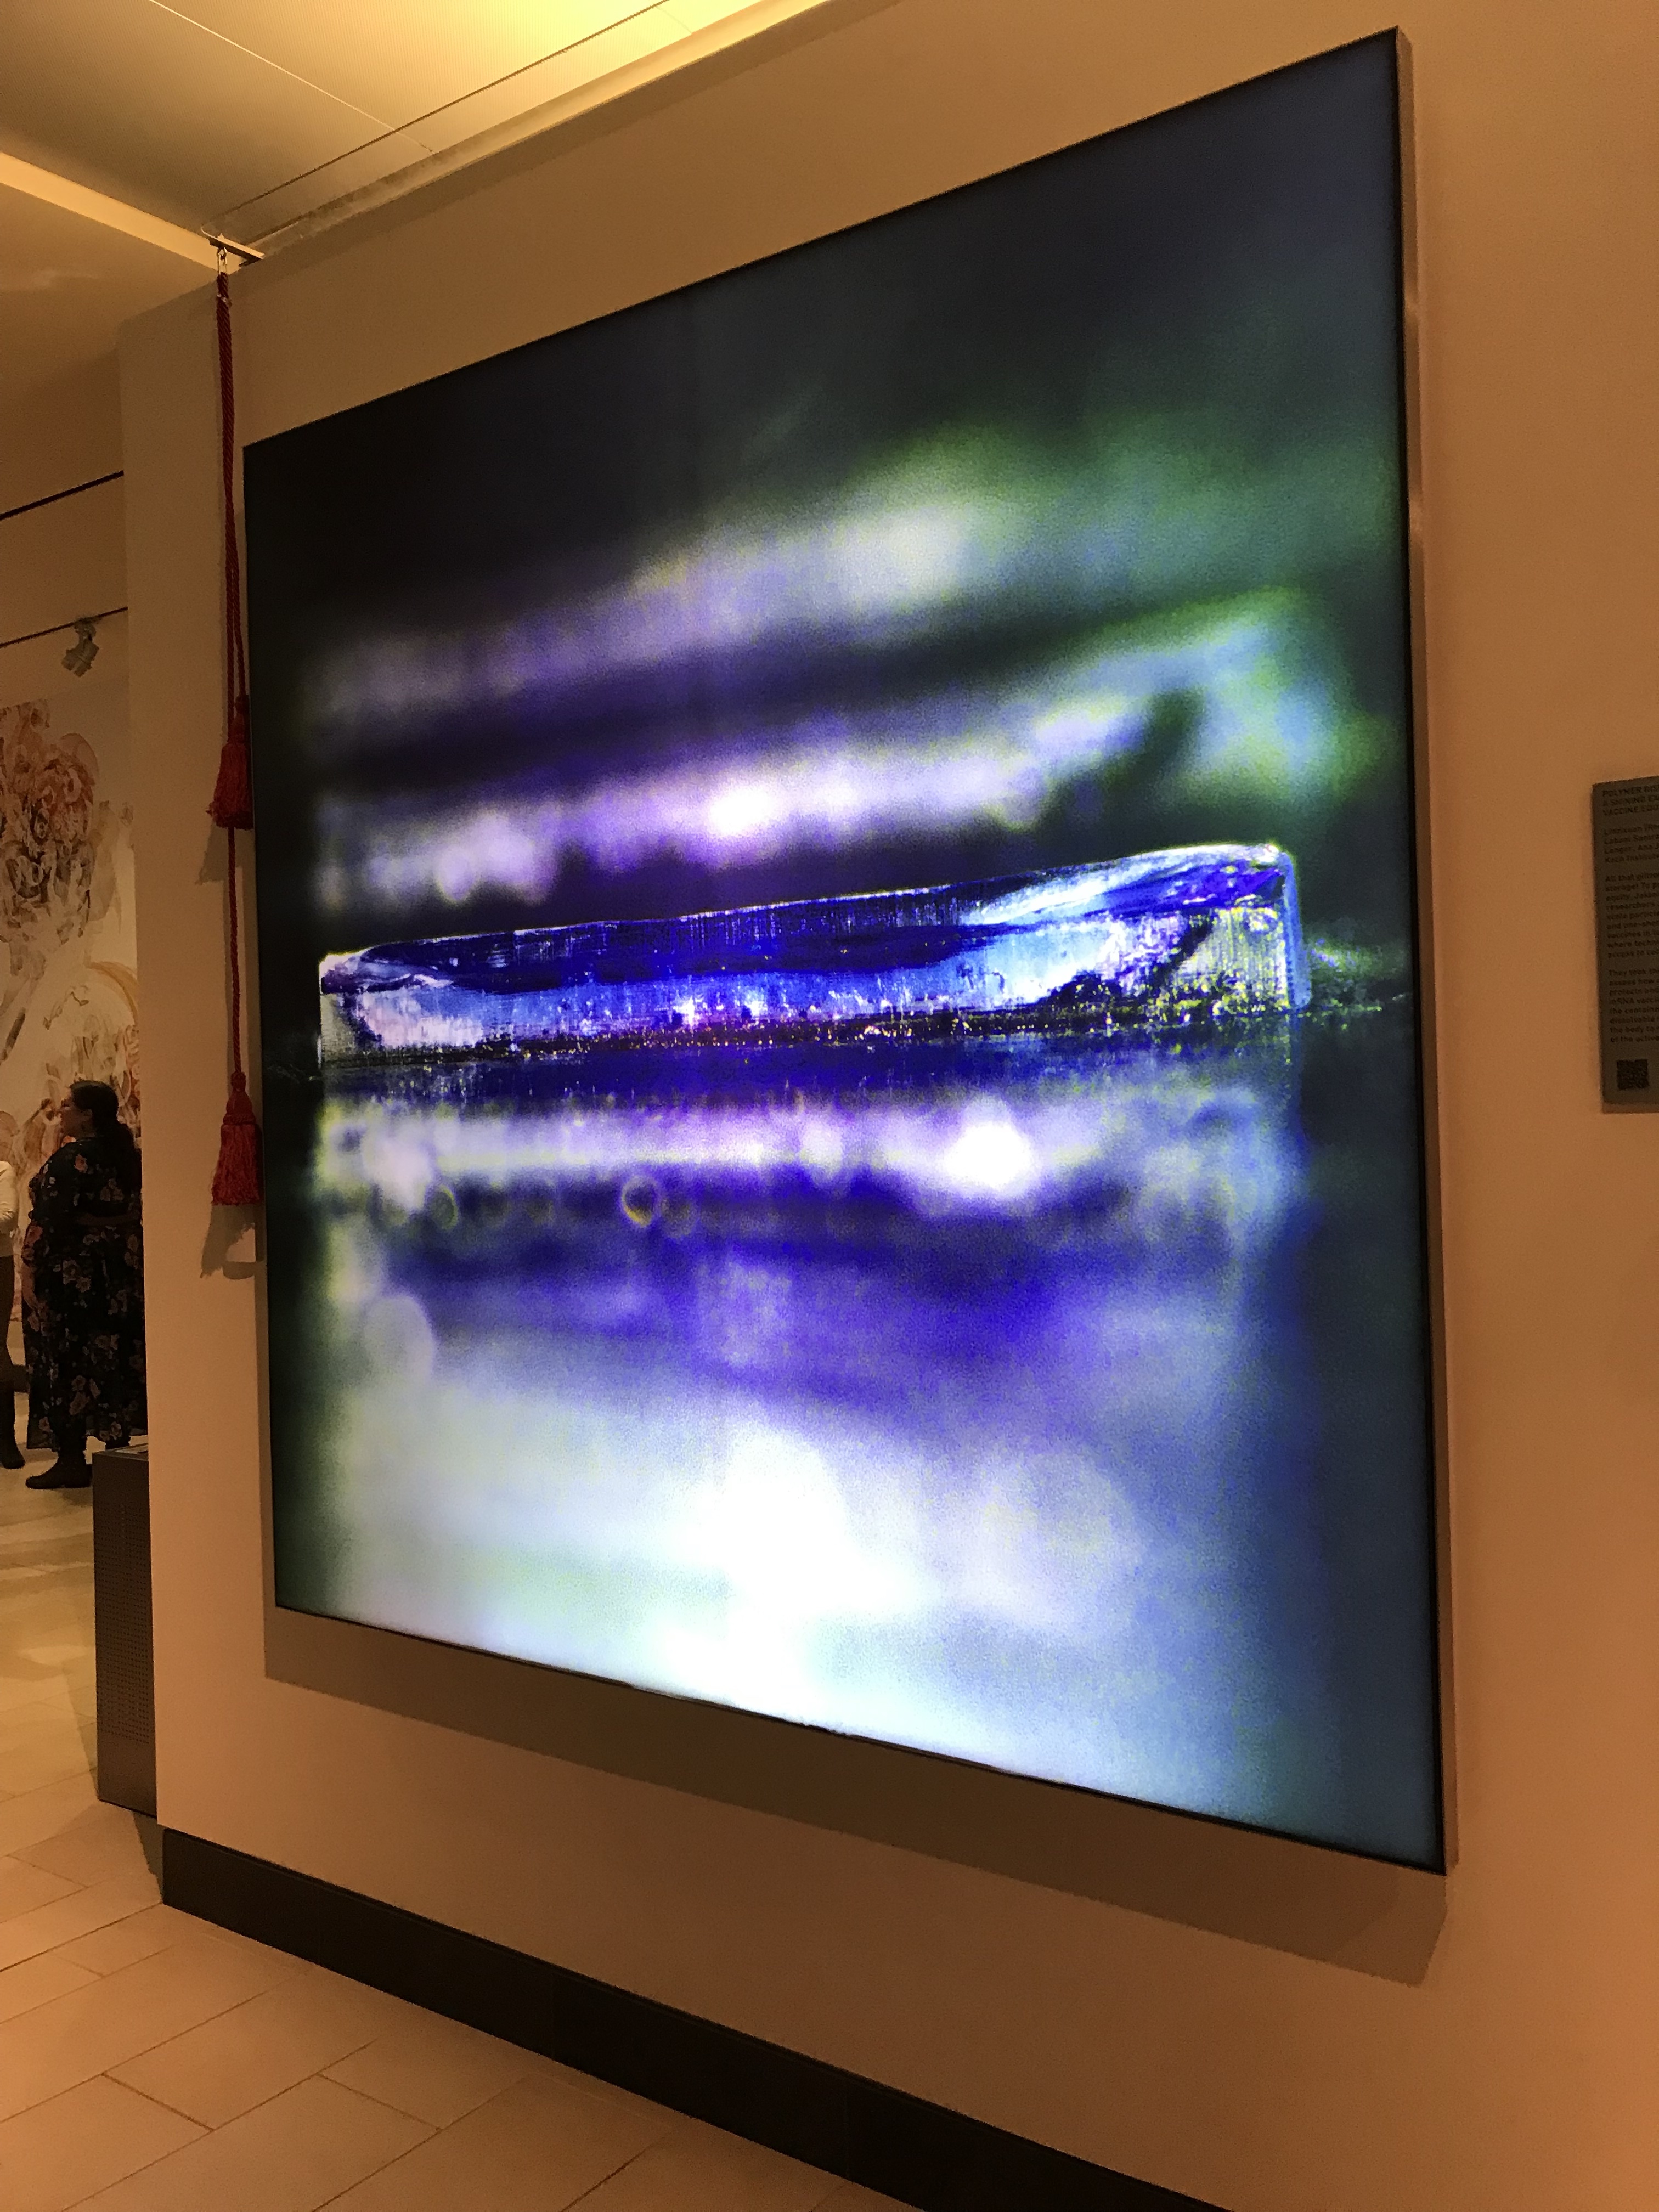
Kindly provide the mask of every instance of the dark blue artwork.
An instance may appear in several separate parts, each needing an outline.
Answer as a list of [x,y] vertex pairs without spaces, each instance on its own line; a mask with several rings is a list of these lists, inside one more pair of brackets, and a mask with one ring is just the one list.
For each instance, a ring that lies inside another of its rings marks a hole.
[[248,459],[270,1227],[274,1508],[279,1602],[1419,1863],[1437,1859],[1431,1434],[1417,1018],[1394,51],[1381,39],[252,449]]

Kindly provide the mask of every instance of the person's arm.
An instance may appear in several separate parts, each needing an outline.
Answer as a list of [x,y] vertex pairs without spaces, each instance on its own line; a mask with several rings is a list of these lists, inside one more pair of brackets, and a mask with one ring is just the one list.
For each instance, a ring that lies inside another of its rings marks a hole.
[[9,1248],[15,1237],[19,1218],[19,1190],[15,1170],[9,1162],[0,1161],[0,1251]]
[[69,1220],[76,1210],[79,1196],[76,1185],[78,1179],[74,1172],[78,1153],[73,1145],[58,1149],[45,1164],[30,1182],[30,1209],[35,1224],[58,1224]]

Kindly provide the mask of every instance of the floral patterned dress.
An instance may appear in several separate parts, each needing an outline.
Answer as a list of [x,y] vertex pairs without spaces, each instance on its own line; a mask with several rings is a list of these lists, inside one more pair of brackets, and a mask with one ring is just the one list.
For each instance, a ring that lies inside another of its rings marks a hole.
[[146,1429],[142,1230],[137,1157],[95,1135],[62,1146],[30,1181],[31,1221],[23,1244],[23,1328],[30,1386],[28,1446],[75,1451],[88,1435],[119,1446]]

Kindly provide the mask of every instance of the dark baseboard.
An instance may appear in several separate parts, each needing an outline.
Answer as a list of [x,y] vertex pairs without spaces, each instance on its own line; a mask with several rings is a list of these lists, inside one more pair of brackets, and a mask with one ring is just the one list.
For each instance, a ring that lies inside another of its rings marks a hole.
[[162,1895],[170,1905],[526,2048],[927,2212],[1215,2212],[1198,2200],[1104,2169],[848,2072],[442,1924],[176,1830],[163,1836]]

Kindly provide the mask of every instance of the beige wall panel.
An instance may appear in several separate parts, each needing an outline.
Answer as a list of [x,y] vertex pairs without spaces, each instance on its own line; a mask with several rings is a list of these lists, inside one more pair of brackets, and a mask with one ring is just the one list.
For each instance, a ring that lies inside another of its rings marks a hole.
[[[0,520],[0,641],[14,639],[87,615],[100,615],[126,605],[124,485],[119,477]],[[59,653],[72,641],[66,637],[58,645]]]
[[[263,1653],[258,1262],[215,1267],[206,1197],[224,1091],[222,896],[203,814],[218,747],[219,632],[211,327],[200,297],[158,311],[129,334],[125,388],[146,1068],[160,1782],[165,1821],[473,1929],[1243,2212],[1648,2212],[1659,2200],[1659,2144],[1648,2112],[1659,2045],[1659,1127],[1598,1109],[1586,798],[1592,779],[1659,769],[1651,672],[1659,508],[1654,495],[1659,18],[1613,0],[1407,0],[1419,123],[1425,513],[1443,1073],[1460,1843],[1442,1932],[1419,1981],[1394,1981],[550,1759],[267,1680]],[[1128,11],[1068,0],[904,0],[842,12],[842,27],[714,66],[240,279],[244,428],[279,429],[1375,28],[1354,0],[1178,0]]]
[[122,468],[118,368],[111,332],[111,347],[102,359],[58,375],[32,391],[26,398],[4,398],[4,430],[0,435],[0,514]]
[[0,707],[19,704],[57,694],[77,696],[88,691],[126,685],[128,618],[122,613],[99,625],[95,637],[98,651],[91,667],[77,679],[63,666],[64,652],[76,642],[74,630],[59,631],[0,650]]

